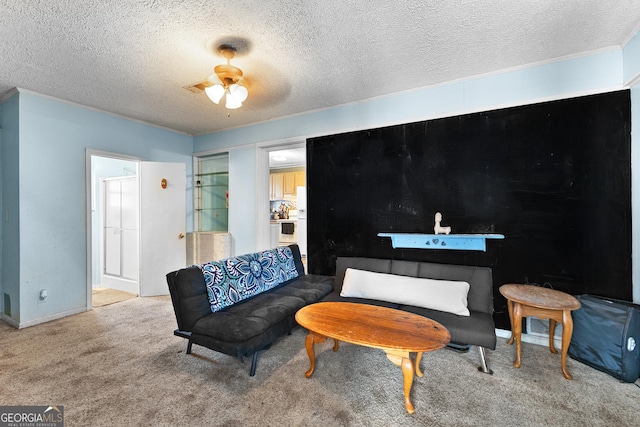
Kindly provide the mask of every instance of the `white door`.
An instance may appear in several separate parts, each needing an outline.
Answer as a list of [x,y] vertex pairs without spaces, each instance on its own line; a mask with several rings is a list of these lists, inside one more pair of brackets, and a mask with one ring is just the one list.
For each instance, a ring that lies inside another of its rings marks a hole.
[[140,296],[165,295],[169,293],[165,274],[186,266],[186,246],[185,242],[186,226],[186,171],[185,164],[181,163],[140,162],[139,178],[140,186],[140,263],[139,277]]

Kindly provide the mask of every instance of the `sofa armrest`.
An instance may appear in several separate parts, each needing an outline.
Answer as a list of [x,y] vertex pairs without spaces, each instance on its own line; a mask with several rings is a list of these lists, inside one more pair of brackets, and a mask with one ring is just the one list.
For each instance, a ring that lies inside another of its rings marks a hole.
[[190,331],[197,320],[211,313],[206,286],[204,280],[201,270],[197,267],[190,267],[168,273],[166,277],[179,329],[183,331]]

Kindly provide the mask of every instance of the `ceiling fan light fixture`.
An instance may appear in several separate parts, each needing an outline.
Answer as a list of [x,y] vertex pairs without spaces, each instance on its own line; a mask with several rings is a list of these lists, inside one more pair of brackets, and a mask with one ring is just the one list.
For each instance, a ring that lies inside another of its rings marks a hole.
[[218,84],[214,84],[216,85],[210,86],[205,88],[205,92],[206,94],[210,99],[210,100],[216,104],[219,104],[220,100],[221,100],[225,93],[225,89],[222,85]]
[[227,60],[227,64],[223,64],[217,65],[214,69],[214,73],[207,79],[213,86],[206,87],[205,92],[212,102],[218,104],[226,94],[225,108],[229,109],[235,109],[240,108],[248,96],[248,89],[237,82],[242,78],[243,74],[241,69],[230,64],[230,61],[234,56],[236,52],[235,48],[227,45],[223,45],[218,49]]
[[230,93],[228,93],[226,97],[226,101],[225,106],[228,109],[236,109],[241,107],[242,106],[242,102],[240,101]]
[[234,96],[239,102],[243,102],[247,99],[248,95],[248,91],[247,88],[238,84],[234,84],[229,87],[229,94]]

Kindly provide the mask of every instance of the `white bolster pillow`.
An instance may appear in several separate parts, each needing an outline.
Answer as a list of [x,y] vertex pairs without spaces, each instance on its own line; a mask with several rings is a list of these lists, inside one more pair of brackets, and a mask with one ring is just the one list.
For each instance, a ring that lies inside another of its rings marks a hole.
[[373,272],[347,268],[343,282],[341,296],[371,299],[415,306],[447,312],[463,316],[470,316],[467,306],[467,297],[470,286],[469,282],[429,279]]

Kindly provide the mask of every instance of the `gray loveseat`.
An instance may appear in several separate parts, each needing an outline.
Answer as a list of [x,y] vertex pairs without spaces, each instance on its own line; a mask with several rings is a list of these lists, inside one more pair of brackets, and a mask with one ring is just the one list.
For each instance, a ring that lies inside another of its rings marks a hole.
[[290,332],[295,325],[295,313],[304,306],[319,301],[332,290],[332,277],[305,274],[298,245],[289,246],[245,255],[174,271],[166,275],[178,327],[173,334],[188,339],[187,354],[191,353],[192,344],[197,344],[242,359],[246,356],[253,356],[250,375],[255,375],[258,352],[269,347],[276,339]]
[[[397,260],[351,257],[338,257],[336,263],[336,272],[333,291],[322,300],[325,301],[344,301],[365,303],[403,310],[425,316],[440,323],[449,330],[451,337],[451,347],[456,348],[464,348],[471,345],[477,346],[481,360],[480,370],[485,373],[492,373],[487,364],[485,352],[485,348],[495,350],[496,344],[495,324],[493,320],[493,293],[492,272],[490,268],[484,267],[454,265]],[[462,316],[441,311],[404,304],[399,304],[386,301],[340,296],[347,268],[412,277],[469,282],[470,286],[467,297],[469,316]]]

